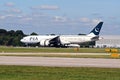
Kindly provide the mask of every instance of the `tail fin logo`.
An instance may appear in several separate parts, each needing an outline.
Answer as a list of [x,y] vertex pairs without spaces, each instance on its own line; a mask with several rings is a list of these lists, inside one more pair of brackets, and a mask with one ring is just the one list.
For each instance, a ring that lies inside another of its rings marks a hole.
[[100,31],[99,28],[95,28],[95,32],[99,32]]

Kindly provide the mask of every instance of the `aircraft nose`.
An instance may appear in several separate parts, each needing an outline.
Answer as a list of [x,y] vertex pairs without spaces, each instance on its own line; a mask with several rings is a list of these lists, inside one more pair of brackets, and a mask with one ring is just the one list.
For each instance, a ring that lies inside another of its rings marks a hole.
[[24,42],[24,40],[22,39],[19,41]]

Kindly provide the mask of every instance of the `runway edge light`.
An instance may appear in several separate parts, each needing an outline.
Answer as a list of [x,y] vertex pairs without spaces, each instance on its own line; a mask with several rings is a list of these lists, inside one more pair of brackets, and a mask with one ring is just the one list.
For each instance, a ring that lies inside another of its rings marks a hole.
[[107,48],[106,47],[105,52],[110,53],[112,54],[110,56],[113,58],[119,58],[119,53],[118,49],[113,49]]
[[119,58],[119,54],[117,53],[111,53],[111,57],[115,58]]

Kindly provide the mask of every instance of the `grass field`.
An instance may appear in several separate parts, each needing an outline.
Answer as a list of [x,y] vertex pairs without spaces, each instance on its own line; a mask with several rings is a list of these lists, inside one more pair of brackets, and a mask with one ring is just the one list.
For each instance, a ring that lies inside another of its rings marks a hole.
[[[76,48],[42,48],[38,47],[40,48],[30,47],[5,47],[1,46],[0,49],[0,54],[1,52],[0,56],[32,56],[37,57],[35,56],[40,57],[66,57],[81,58],[111,58],[110,54],[104,55],[101,54],[99,55],[98,56],[97,53],[106,53],[104,48],[79,48],[77,51]],[[91,55],[87,54],[89,55],[84,55],[84,53],[95,53],[96,55]],[[68,53],[67,55],[63,54],[56,54],[59,53]],[[16,54],[4,54],[6,53],[18,53]],[[55,54],[44,54],[46,53],[57,53]],[[76,53],[83,53],[83,55],[80,55]],[[32,54],[23,54],[25,53],[34,53]],[[40,53],[45,53],[43,54],[38,54]],[[117,50],[120,52],[120,49]],[[119,58],[120,60],[120,57],[116,57]]]
[[39,53],[41,54],[37,53],[29,54],[22,53],[18,54],[20,53],[14,54],[12,54],[0,53],[0,56],[19,56],[23,57],[21,56],[28,57],[59,57],[72,58],[108,58],[113,59],[111,58],[116,59],[120,59],[120,57],[118,57],[114,58],[109,55],[111,54],[105,55],[91,55],[87,54],[89,55],[84,55],[84,53],[81,54],[83,55],[78,55],[77,53],[73,53],[61,54],[63,53],[57,54],[58,53],[54,54],[50,53],[51,54],[42,53],[44,54]]
[[[28,66],[7,66],[1,65],[0,68],[0,80],[120,80],[120,68],[93,68],[81,67],[77,68],[73,67],[46,67]],[[73,49],[75,48],[29,48],[11,47],[0,47],[0,53],[32,53],[38,53],[42,52],[47,53],[71,53],[69,54],[76,53],[105,53],[104,49],[94,48],[81,48],[77,51]],[[110,56],[90,55],[72,55],[74,56],[68,55],[64,55],[66,56],[60,55],[28,55],[30,56],[34,56],[55,57],[57,56],[62,57],[86,57],[103,58],[110,58]],[[17,55],[19,56],[21,56],[22,55]],[[12,55],[15,56],[17,56],[16,55]],[[24,54],[23,56],[25,56]]]
[[103,48],[79,48],[79,50],[77,50],[74,48],[30,48],[22,47],[24,48],[20,47],[0,47],[0,52],[36,52],[34,53],[39,52],[49,52],[49,53],[53,52],[58,53],[63,53],[61,52],[65,53],[63,52],[72,53],[105,53],[105,49]]
[[41,67],[25,66],[0,66],[0,80],[120,80],[120,69],[104,68],[69,68],[67,67],[65,68],[61,67],[63,68],[57,67]]

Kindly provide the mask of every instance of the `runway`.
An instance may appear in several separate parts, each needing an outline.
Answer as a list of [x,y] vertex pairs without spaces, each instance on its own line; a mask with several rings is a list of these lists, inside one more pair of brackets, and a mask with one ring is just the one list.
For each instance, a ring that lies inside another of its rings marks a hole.
[[120,59],[103,59],[87,58],[67,58],[51,57],[24,57],[8,56],[0,56],[0,65],[18,65],[33,66],[42,66],[57,67],[95,67],[110,68],[120,68]]

